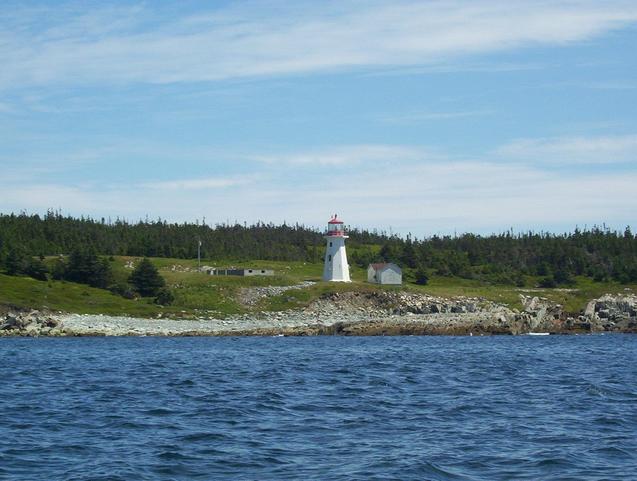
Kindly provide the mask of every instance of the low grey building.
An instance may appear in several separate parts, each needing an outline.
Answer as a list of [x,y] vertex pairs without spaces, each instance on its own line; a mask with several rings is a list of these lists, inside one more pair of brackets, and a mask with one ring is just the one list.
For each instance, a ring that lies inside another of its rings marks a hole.
[[274,270],[270,269],[239,268],[220,269],[212,268],[205,271],[210,275],[217,276],[274,276]]
[[247,276],[270,276],[274,275],[274,270],[268,269],[239,269],[240,273],[236,275]]
[[385,285],[402,285],[402,269],[393,263],[376,263],[374,264],[370,264],[367,270],[367,282]]

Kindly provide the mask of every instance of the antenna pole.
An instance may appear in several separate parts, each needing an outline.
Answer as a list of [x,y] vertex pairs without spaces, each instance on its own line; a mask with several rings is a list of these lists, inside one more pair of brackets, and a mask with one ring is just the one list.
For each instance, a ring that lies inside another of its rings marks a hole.
[[198,270],[201,270],[201,247],[202,243],[200,239],[198,239]]

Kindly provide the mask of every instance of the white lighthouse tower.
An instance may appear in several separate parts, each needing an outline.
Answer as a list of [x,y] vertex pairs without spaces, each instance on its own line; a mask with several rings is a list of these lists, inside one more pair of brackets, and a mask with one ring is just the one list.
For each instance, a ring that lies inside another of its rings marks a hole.
[[344,223],[335,216],[328,222],[328,229],[325,238],[327,241],[323,275],[323,280],[327,281],[346,282],[350,282],[349,267],[346,254],[345,245],[345,239],[348,238],[344,230]]

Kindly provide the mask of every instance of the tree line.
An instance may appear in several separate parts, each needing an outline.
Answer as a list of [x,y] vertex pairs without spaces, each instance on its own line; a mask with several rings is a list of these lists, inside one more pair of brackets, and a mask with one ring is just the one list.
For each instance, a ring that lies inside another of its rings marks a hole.
[[354,255],[355,262],[361,266],[376,260],[392,261],[415,270],[415,275],[425,283],[428,275],[449,276],[480,280],[491,283],[526,286],[530,278],[538,279],[539,287],[569,286],[574,283],[574,276],[586,276],[597,282],[616,281],[622,283],[637,283],[637,238],[628,226],[622,233],[605,228],[594,227],[586,230],[575,229],[572,233],[561,234],[528,232],[521,234],[506,233],[483,236],[468,233],[460,236],[435,236],[421,240],[391,238],[382,244],[379,252],[369,249],[358,250]]
[[[323,232],[300,225],[256,223],[252,225],[224,224],[213,226],[197,223],[171,223],[161,220],[131,223],[118,219],[114,221],[87,217],[75,218],[50,211],[44,216],[21,214],[0,214],[0,264],[7,273],[23,273],[38,278],[47,277],[46,265],[39,259],[53,255],[90,255],[94,274],[105,264],[101,256],[121,255],[147,257],[196,258],[198,242],[202,242],[201,255],[205,259],[262,260],[321,262],[324,252]],[[459,277],[511,285],[526,285],[530,276],[546,287],[571,284],[574,276],[585,276],[600,282],[612,280],[624,283],[637,282],[637,238],[628,227],[620,233],[601,226],[562,234],[529,232],[516,234],[509,232],[484,236],[469,233],[458,236],[436,236],[420,239],[356,229],[349,232],[348,249],[350,261],[364,268],[371,262],[387,261],[399,264],[423,284],[430,275]],[[66,273],[68,280],[81,278],[83,273]],[[102,283],[101,273],[90,278]],[[57,276],[54,267],[49,276]]]

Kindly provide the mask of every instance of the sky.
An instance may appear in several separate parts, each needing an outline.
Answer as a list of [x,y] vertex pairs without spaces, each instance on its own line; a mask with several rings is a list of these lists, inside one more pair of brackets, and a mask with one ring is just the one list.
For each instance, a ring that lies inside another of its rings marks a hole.
[[538,230],[560,232],[603,224],[612,228],[637,227],[637,8],[635,0],[590,0],[298,1],[117,2],[99,1],[46,2],[5,0],[0,7],[0,212],[44,213],[50,209],[76,216],[218,223],[287,222],[322,228],[335,212],[350,226],[420,237],[441,234]]

